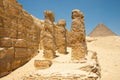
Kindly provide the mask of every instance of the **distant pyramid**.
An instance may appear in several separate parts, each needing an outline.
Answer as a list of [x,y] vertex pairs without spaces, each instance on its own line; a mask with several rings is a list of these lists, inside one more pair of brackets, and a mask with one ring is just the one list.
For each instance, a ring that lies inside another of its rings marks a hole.
[[107,27],[103,24],[98,24],[96,27],[88,36],[93,37],[100,37],[111,36],[115,36],[117,35],[113,32]]

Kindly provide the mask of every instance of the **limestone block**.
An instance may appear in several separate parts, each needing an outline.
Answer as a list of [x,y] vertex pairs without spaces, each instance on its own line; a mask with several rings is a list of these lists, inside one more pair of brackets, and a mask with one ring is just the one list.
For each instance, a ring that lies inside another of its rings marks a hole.
[[72,52],[71,57],[72,55],[72,60],[79,60],[84,59],[84,58],[86,54],[84,53],[87,53],[85,49],[87,48],[85,48],[81,45],[74,45],[76,46],[72,46]]
[[7,38],[0,38],[0,47],[11,47],[12,45],[12,40],[11,39],[6,37]]
[[[7,26],[7,25],[4,25],[2,27],[0,27],[0,37],[11,37],[11,38],[16,38],[17,37],[17,30],[15,30],[15,28],[13,30],[12,27],[9,27],[11,25]],[[12,25],[11,26],[12,26]]]
[[21,32],[25,32],[26,29],[24,28],[27,27],[19,23],[18,27],[18,31]]
[[65,48],[67,47],[64,46],[60,46],[62,47],[58,48],[58,52],[62,54],[67,54],[67,52]]
[[11,38],[17,38],[17,31],[12,29],[11,29],[10,33],[11,32],[9,36]]
[[7,2],[4,6],[5,12],[7,17],[8,15],[11,19],[12,16],[19,16],[20,12],[19,13],[19,8],[18,10],[15,6],[8,3]]
[[27,53],[28,55],[27,50],[26,48],[25,48],[15,48],[15,58],[21,59],[27,57]]
[[29,52],[26,48],[15,48],[15,57],[14,61],[12,65],[12,68],[15,69],[19,67],[24,64],[31,59]]
[[3,54],[1,58],[0,56],[0,77],[1,77],[9,73],[12,69],[12,64],[14,60],[14,48],[12,47],[10,48],[6,49],[8,48],[5,49],[5,48],[1,50],[0,49],[0,54],[3,53],[4,55],[3,57]]
[[4,57],[5,56],[5,52],[6,52],[5,48],[0,48],[0,59]]
[[30,41],[27,41],[28,48],[33,49],[38,49],[39,45],[39,43],[35,43]]
[[27,49],[28,55],[28,57],[32,57],[31,58],[37,54],[38,53],[37,49]]
[[20,39],[26,39],[26,34],[23,32],[18,32],[18,34],[17,38]]
[[45,58],[52,59],[56,57],[54,50],[44,50],[44,52],[43,53]]
[[0,27],[0,37],[3,37],[4,35],[4,31],[5,31],[3,27]]
[[42,42],[44,43],[48,43],[43,45],[45,50],[53,50],[55,46],[54,45],[53,40],[51,39],[47,40],[49,39],[46,39]]
[[27,41],[23,39],[17,39],[16,42],[15,47],[18,48],[26,48],[27,46]]
[[52,64],[53,63],[49,60],[35,60],[34,63],[34,67],[37,69],[44,69],[49,68]]
[[51,11],[46,10],[45,12],[44,10],[44,13],[45,19],[50,20],[52,22],[56,21],[55,20],[55,17],[53,12]]
[[0,5],[0,15],[4,14],[4,9],[2,5]]
[[3,27],[3,19],[4,18],[0,17],[0,27]]
[[11,28],[12,24],[10,19],[7,17],[8,18],[4,18],[3,23],[5,28]]

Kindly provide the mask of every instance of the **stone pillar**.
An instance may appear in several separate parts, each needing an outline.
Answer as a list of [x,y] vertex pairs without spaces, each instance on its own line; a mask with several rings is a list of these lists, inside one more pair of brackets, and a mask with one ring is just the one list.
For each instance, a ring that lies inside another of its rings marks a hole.
[[59,20],[57,24],[57,27],[56,36],[57,34],[56,39],[56,43],[58,52],[62,54],[67,54],[67,45],[66,34],[66,30],[65,25],[66,27],[66,21],[64,20]]
[[44,46],[43,44],[44,50],[44,57],[50,59],[56,58],[55,57],[55,38],[54,34],[55,36],[54,32],[55,34],[54,30],[55,32],[54,25],[54,16],[53,12],[49,11],[45,11],[44,13],[45,17],[44,28],[43,38],[43,42]]
[[70,45],[72,48],[72,59],[75,60],[80,60],[84,58],[87,53],[87,48],[85,39],[86,35],[85,32],[84,17],[82,12],[79,11],[81,10],[73,10],[72,13],[72,23],[71,30],[69,36],[70,41]]

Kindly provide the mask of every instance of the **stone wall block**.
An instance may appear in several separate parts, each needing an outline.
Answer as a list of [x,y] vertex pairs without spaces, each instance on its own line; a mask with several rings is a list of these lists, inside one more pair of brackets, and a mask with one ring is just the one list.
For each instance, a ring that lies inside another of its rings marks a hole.
[[45,50],[43,53],[45,58],[52,59],[56,57],[54,50]]
[[0,38],[0,47],[12,47],[12,42],[11,38],[6,38],[8,37],[4,38]]
[[5,75],[9,73],[11,70],[12,64],[14,60],[14,48],[12,47],[10,48],[5,48],[1,50],[0,49],[0,54],[3,53],[5,55],[3,56],[4,55],[0,56],[0,77]]
[[27,48],[27,41],[23,39],[17,39],[16,42],[15,47],[18,48]]

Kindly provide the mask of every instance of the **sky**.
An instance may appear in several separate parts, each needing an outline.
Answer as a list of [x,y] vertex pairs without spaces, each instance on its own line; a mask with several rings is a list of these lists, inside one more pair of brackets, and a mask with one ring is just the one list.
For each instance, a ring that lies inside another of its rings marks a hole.
[[61,19],[65,19],[67,24],[66,26],[69,31],[71,27],[71,21],[72,21],[71,17],[71,13],[73,9],[78,9],[83,12],[85,21],[86,32],[87,36],[98,24],[102,23],[104,24],[110,29],[118,35],[120,35],[120,0],[17,0],[21,5],[22,3],[23,8],[29,13],[38,18],[42,20],[44,20],[44,11],[46,10],[50,10],[54,12],[55,16],[55,22],[57,22]]

